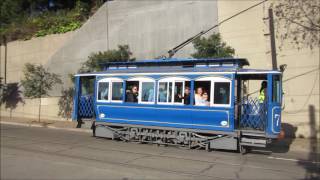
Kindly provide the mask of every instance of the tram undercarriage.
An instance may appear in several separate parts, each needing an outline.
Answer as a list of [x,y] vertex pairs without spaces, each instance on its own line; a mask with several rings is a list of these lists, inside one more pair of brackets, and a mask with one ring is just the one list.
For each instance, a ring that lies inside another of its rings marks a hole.
[[149,143],[161,145],[169,145],[183,147],[190,149],[204,149],[208,151],[218,149],[229,150],[233,150],[245,153],[254,146],[257,147],[265,147],[268,141],[265,137],[254,134],[247,132],[238,131],[238,132],[227,134],[223,134],[204,132],[196,132],[189,130],[189,131],[184,129],[180,130],[175,128],[173,129],[159,129],[147,127],[135,127],[116,125],[110,125],[106,123],[98,123],[96,122],[93,126],[93,136],[100,137],[109,138],[113,140],[121,140],[126,142],[130,142]]

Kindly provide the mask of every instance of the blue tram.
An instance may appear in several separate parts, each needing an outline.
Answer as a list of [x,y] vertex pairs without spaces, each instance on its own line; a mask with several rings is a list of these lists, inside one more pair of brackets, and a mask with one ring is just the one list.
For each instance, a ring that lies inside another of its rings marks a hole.
[[[129,141],[134,141],[150,143],[179,145],[194,148],[237,150],[244,152],[251,147],[264,147],[279,135],[281,126],[282,75],[281,71],[248,69],[242,67],[250,65],[246,59],[232,58],[224,58],[220,59],[172,59],[150,60],[131,62],[117,62],[105,64],[103,72],[86,73],[75,75],[75,90],[73,120],[91,120],[94,136]],[[259,84],[264,81],[267,85],[264,90],[264,100],[258,100]],[[255,82],[257,91],[249,92],[249,82]]]

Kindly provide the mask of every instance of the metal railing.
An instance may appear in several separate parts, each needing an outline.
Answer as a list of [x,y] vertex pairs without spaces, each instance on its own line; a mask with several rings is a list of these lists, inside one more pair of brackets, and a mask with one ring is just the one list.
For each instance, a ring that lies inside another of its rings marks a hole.
[[259,98],[246,98],[241,101],[241,110],[240,125],[240,129],[253,130],[265,131],[266,124],[267,120],[267,104],[265,103],[260,103],[258,99]]

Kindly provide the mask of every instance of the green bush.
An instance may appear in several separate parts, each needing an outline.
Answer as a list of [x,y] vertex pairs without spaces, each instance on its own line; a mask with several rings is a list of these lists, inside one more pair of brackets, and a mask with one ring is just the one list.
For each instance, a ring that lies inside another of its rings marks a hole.
[[[55,11],[40,11],[32,15],[31,15],[23,11],[27,11],[29,10],[24,10],[19,6],[23,6],[19,3],[12,3],[8,0],[4,3],[0,3],[1,10],[2,9],[8,6],[12,8],[12,11],[4,11],[8,13],[0,16],[4,21],[0,22],[0,37],[5,36],[8,41],[19,40],[25,40],[29,39],[33,37],[40,37],[45,36],[51,34],[57,34],[64,33],[78,29],[87,20],[93,9],[97,9],[96,5],[100,7],[101,3],[90,3],[85,1],[79,0],[76,1],[74,7],[71,9],[59,9]],[[21,13],[14,13],[17,11],[14,9],[20,9]],[[17,15],[15,16],[8,16],[11,14],[9,13]]]

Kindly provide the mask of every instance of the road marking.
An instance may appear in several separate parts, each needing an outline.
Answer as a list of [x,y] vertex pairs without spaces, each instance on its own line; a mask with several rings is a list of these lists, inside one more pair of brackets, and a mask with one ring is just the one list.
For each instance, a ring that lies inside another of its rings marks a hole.
[[314,164],[320,164],[320,162],[316,161],[301,160],[295,159],[286,158],[276,157],[269,156],[268,159],[272,159],[281,160],[287,161],[300,162],[306,162]]

